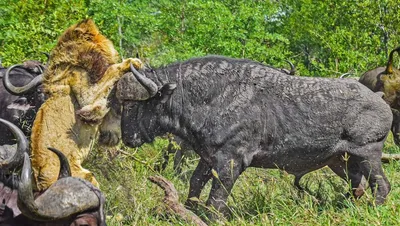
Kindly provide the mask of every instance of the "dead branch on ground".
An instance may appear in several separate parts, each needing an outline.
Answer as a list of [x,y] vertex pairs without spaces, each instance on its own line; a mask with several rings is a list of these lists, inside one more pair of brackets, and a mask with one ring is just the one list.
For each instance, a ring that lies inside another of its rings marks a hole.
[[207,226],[207,224],[203,221],[195,214],[191,211],[185,208],[184,205],[179,202],[179,197],[177,192],[173,184],[164,178],[160,176],[150,176],[148,179],[152,182],[156,184],[164,190],[165,194],[163,201],[167,206],[168,208],[188,222],[194,223],[195,225],[202,226]]
[[382,156],[381,161],[385,163],[389,163],[390,160],[400,160],[400,154],[389,154],[383,153]]

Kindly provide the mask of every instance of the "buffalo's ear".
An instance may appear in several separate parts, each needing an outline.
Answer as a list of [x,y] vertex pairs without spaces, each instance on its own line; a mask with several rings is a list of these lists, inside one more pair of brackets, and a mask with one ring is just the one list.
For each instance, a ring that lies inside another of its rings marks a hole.
[[163,84],[162,88],[158,90],[161,99],[161,103],[166,103],[169,99],[170,97],[173,93],[177,86],[175,83],[168,83],[164,85]]

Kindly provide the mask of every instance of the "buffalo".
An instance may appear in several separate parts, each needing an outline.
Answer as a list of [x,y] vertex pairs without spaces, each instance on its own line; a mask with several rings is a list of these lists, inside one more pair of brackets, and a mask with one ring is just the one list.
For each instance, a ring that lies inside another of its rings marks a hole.
[[[39,61],[29,60],[20,65],[15,65],[8,68],[0,68],[0,77],[3,81],[0,85],[0,118],[2,118],[12,122],[22,129],[25,135],[29,136],[36,112],[43,102],[45,98],[40,85],[42,78],[44,67]],[[0,125],[0,134],[3,134],[0,138],[0,145],[9,144],[13,143],[11,134],[7,133],[6,134],[7,128]]]
[[[147,142],[151,142],[155,137],[169,132],[181,138],[190,145],[201,158],[190,180],[189,197],[199,197],[204,186],[214,176],[207,204],[224,213],[228,212],[226,201],[237,178],[247,167],[274,168],[283,169],[297,177],[328,165],[337,175],[346,180],[350,179],[354,194],[357,198],[363,194],[363,176],[368,179],[376,204],[383,204],[390,190],[390,184],[382,170],[381,159],[383,145],[391,126],[392,114],[389,107],[381,97],[356,81],[321,78],[294,77],[275,69],[250,60],[229,58],[220,56],[208,56],[177,63],[156,69],[145,69],[141,73],[132,68],[132,73],[125,74],[117,84],[116,96],[123,104],[121,124],[123,142],[129,147],[138,147]],[[189,198],[186,205],[196,205]],[[344,155],[350,157],[345,160]]]
[[[0,184],[0,198],[3,202],[0,206],[0,224],[14,226],[18,225],[49,226],[58,226],[67,225],[82,226],[86,225],[93,226],[99,225],[101,226],[105,225],[105,218],[103,210],[105,200],[99,189],[95,187],[89,182],[79,178],[71,177],[70,167],[67,158],[58,150],[51,148],[48,149],[56,154],[60,161],[60,170],[58,180],[45,191],[39,194],[34,194],[32,187],[32,172],[30,160],[28,155],[29,147],[29,143],[23,132],[16,125],[0,118],[0,122],[12,131],[13,135],[16,136],[18,143],[13,146],[6,145],[0,147],[0,151],[2,162],[0,162],[0,172],[2,176]],[[22,164],[21,176],[17,177],[11,173],[11,179],[3,180],[11,172],[20,169]]]
[[393,57],[394,53],[400,51],[400,47],[397,47],[390,52],[388,61],[386,67],[378,67],[374,69],[370,70],[366,72],[360,77],[359,82],[375,92],[384,92],[384,100],[390,105],[393,114],[393,118],[391,130],[393,134],[394,141],[397,146],[400,146],[400,96],[400,70],[393,67]]

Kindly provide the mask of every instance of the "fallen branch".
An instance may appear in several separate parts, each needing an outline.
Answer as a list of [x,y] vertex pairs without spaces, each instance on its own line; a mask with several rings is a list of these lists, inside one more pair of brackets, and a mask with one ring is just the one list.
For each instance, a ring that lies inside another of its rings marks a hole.
[[184,207],[179,201],[179,197],[177,192],[173,184],[164,178],[160,176],[150,176],[148,179],[152,182],[156,184],[164,190],[165,194],[163,201],[167,206],[168,208],[177,214],[181,217],[186,221],[193,223],[196,225],[203,226],[207,226],[207,224],[202,221],[198,216],[189,210]]
[[383,153],[382,156],[381,161],[385,163],[387,163],[391,160],[400,160],[400,154],[387,154]]

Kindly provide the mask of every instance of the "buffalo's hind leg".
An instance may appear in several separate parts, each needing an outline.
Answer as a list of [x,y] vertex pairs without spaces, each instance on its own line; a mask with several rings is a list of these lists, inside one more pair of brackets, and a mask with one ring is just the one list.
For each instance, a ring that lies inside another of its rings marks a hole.
[[356,162],[354,157],[350,156],[348,160],[344,160],[344,156],[337,156],[333,161],[333,162],[328,165],[333,172],[335,173],[343,179],[347,181],[349,180],[352,188],[352,192],[354,197],[357,198],[361,197],[364,193],[365,192],[366,182],[361,171],[360,165]]
[[195,170],[194,171],[190,180],[190,184],[188,198],[185,204],[187,206],[190,208],[195,208],[197,203],[197,202],[191,200],[190,198],[199,198],[202,190],[206,184],[210,179],[212,175],[211,172],[211,168],[206,161],[202,158],[201,158]]
[[382,153],[381,151],[383,147],[383,142],[370,143],[356,149],[351,150],[351,158],[359,164],[361,172],[368,181],[371,188],[372,192],[375,197],[375,204],[379,205],[383,203],[391,189],[390,184],[383,171],[382,166],[381,159]]
[[380,156],[372,155],[374,156],[369,156],[369,158],[365,158],[360,164],[361,164],[361,169],[365,177],[366,178],[367,178],[373,194],[374,194],[375,198],[375,204],[378,205],[383,204],[387,196],[391,189],[390,184],[384,173],[382,169],[381,158],[381,156]]

